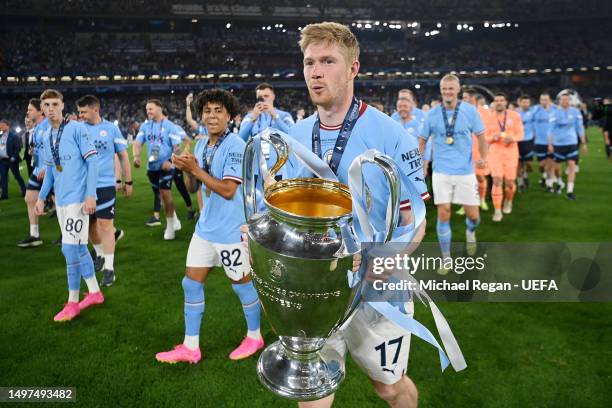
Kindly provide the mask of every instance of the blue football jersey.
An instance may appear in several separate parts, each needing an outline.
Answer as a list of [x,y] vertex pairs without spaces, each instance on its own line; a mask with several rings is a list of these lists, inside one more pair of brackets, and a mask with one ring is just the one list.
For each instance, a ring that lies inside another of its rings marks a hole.
[[120,130],[115,124],[104,119],[100,123],[93,125],[83,122],[96,149],[98,156],[98,175],[97,188],[113,187],[116,182],[114,160],[115,154],[127,150],[127,141],[122,135]]
[[251,121],[252,116],[251,113],[247,113],[241,122],[239,134],[242,139],[246,141],[249,137],[257,135],[267,128],[273,128],[288,133],[291,128],[294,124],[294,121],[290,113],[275,108],[277,115],[277,119],[273,120],[270,114],[266,112],[261,113],[255,122]]
[[[207,196],[206,187],[202,182],[202,190],[203,208],[197,223],[195,231],[198,236],[210,242],[226,244],[239,243],[241,239],[239,229],[241,225],[246,224],[241,187],[239,186],[232,198],[228,200],[213,191]],[[198,140],[195,147],[194,152],[200,166],[204,168],[206,158],[211,159],[209,174],[217,179],[227,179],[242,183],[242,165],[245,143],[236,133],[230,133],[218,147],[213,156],[214,146],[209,146],[207,137]]]
[[[453,144],[447,144],[446,129],[442,112],[442,105],[438,105],[428,112],[422,128],[420,137],[424,139],[433,138],[433,172],[451,175],[465,175],[474,173],[474,166],[472,156],[472,134],[480,135],[486,130],[477,110],[473,105],[464,102],[460,104],[453,135],[454,140]],[[452,121],[454,110],[446,110],[448,121]]]
[[208,136],[208,131],[205,125],[199,122],[196,131],[196,135]]
[[521,117],[523,123],[524,131],[524,137],[522,141],[529,141],[534,139],[535,133],[535,123],[534,119],[535,107],[529,107],[527,111],[520,109],[518,111]]
[[48,133],[48,130],[50,126],[48,119],[45,119],[35,126],[31,131],[31,138],[30,143],[33,149],[32,156],[34,159],[34,164],[33,175],[37,177],[41,170],[45,169],[44,154],[44,147],[45,137]]
[[553,145],[558,146],[578,145],[579,137],[584,134],[584,129],[582,113],[575,107],[571,107],[564,109],[559,107],[552,114],[550,118],[550,134],[552,137]]
[[152,120],[146,120],[140,127],[136,140],[143,144],[147,143],[147,148],[148,170],[156,171],[161,169],[163,162],[170,160],[175,145],[181,144],[181,137],[177,132],[177,127],[174,123],[167,119],[162,119],[159,123]]
[[542,106],[538,104],[534,108],[534,127],[535,137],[534,144],[547,145],[548,143],[548,138],[550,130],[550,119],[552,114],[556,109],[556,105],[550,105],[548,109],[546,109]]
[[57,139],[58,129],[53,129],[50,125],[45,136],[44,151],[45,163],[47,167],[45,178],[53,176],[56,206],[64,206],[84,202],[87,195],[95,198],[95,185],[91,186],[87,185],[87,169],[89,165],[98,167],[97,160],[90,160],[87,164],[86,159],[97,153],[84,124],[76,121],[70,121],[64,126],[59,145],[59,155],[62,172],[57,169],[54,160],[50,143],[55,143]]
[[[351,164],[356,157],[369,149],[375,149],[393,159],[400,170],[408,177],[424,199],[429,198],[423,174],[422,162],[415,139],[406,137],[406,130],[384,113],[361,103],[360,115],[353,129],[345,148],[337,170],[337,175],[340,182],[348,184],[348,170]],[[389,191],[387,179],[379,168],[373,165],[368,165],[363,168],[364,176],[371,194],[367,209],[372,223],[378,230],[384,230]],[[312,150],[312,132],[316,119],[316,113],[296,124],[291,130],[289,135],[308,148]],[[320,124],[321,151],[323,157],[328,163],[331,156],[339,134],[339,127],[333,129]],[[312,177],[311,173],[291,154],[285,174],[286,178],[307,177]],[[401,203],[401,209],[410,209],[410,195],[407,188],[402,188]],[[353,220],[358,225],[357,216]]]

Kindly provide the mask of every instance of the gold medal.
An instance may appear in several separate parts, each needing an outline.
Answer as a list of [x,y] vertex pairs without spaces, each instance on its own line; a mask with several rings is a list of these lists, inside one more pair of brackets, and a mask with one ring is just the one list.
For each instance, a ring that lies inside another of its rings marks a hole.
[[449,135],[446,139],[446,144],[450,145],[454,144],[454,137],[450,136]]
[[501,137],[502,139],[506,137],[506,132],[504,131],[501,132]]
[[57,164],[56,167],[56,168],[58,172],[62,172],[63,168],[61,164]]

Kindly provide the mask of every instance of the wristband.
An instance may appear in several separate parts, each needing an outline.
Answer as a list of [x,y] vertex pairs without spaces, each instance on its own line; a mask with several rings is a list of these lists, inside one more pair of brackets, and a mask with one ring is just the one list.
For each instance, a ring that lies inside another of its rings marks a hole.
[[118,184],[121,184],[122,182],[122,180],[116,180],[117,185]]
[[129,186],[133,185],[133,181],[127,181],[123,184],[127,185],[131,185]]

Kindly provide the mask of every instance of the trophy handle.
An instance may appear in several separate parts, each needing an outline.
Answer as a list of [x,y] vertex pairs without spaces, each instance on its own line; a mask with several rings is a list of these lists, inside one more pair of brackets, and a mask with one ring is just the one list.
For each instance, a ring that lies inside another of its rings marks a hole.
[[[274,183],[276,174],[288,159],[288,146],[281,136],[273,132],[268,128],[261,133],[249,139],[246,144],[243,159],[243,179],[242,190],[245,215],[247,222],[257,213],[257,186],[255,166],[259,165],[259,173],[263,175],[263,190]],[[271,144],[275,151],[277,156],[276,161],[272,168],[268,170],[266,161],[261,152],[261,146],[262,140]]]
[[[389,184],[390,194],[390,204],[387,211],[386,222],[386,228],[384,236],[384,242],[388,242],[392,239],[394,231],[398,225],[400,214],[401,176],[400,171],[394,161],[389,157],[375,150],[369,150],[356,158],[357,164],[356,169],[359,173],[359,182],[355,185],[362,185],[361,181],[363,177],[362,169],[364,163],[370,163],[378,166],[383,172]],[[367,210],[359,203],[357,203],[357,213],[362,229],[371,230],[371,226],[367,214]],[[362,195],[369,194],[363,188]],[[362,203],[366,198],[362,197]]]

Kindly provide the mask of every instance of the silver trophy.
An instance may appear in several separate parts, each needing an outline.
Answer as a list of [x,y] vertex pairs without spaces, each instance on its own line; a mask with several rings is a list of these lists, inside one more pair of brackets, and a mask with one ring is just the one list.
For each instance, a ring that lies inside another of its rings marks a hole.
[[[245,211],[248,224],[248,240],[253,280],[264,311],[274,332],[279,336],[279,340],[267,347],[260,355],[257,366],[257,373],[262,383],[277,395],[294,400],[317,400],[335,392],[345,377],[339,354],[325,352],[324,356],[319,352],[331,334],[350,318],[359,304],[363,276],[352,272],[353,256],[361,250],[352,230],[352,198],[348,186],[337,182],[318,178],[289,179],[276,182],[274,176],[288,159],[289,146],[279,134],[268,132],[257,137],[271,144],[277,155],[277,161],[269,171],[263,166],[256,176],[255,165],[263,162],[260,142],[250,139],[246,146],[243,167],[243,188]],[[377,155],[373,159],[357,158],[378,165],[389,180],[393,218],[386,233],[389,240],[398,221],[399,213],[400,179],[394,164],[387,156]],[[263,178],[263,197],[256,187],[257,177]],[[257,212],[258,201],[261,207],[268,211]]]

